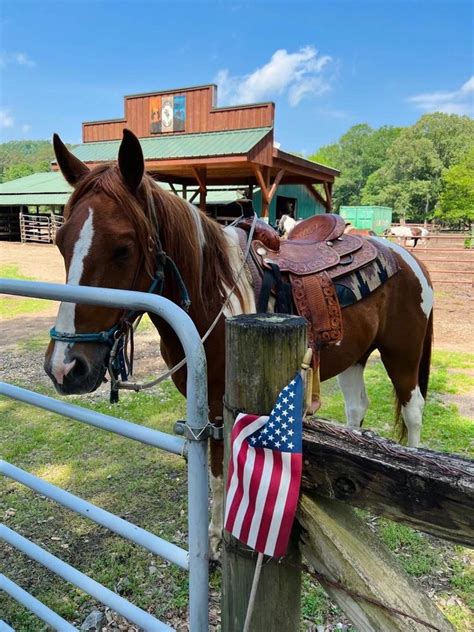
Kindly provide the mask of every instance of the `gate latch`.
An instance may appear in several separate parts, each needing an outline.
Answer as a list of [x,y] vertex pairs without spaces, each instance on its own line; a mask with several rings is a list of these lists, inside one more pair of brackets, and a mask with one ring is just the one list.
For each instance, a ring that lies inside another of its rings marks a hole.
[[175,423],[174,428],[175,434],[186,437],[187,439],[196,441],[211,438],[217,440],[223,440],[223,427],[215,425],[209,422],[207,424],[203,429],[199,430],[191,428],[185,420],[180,420]]

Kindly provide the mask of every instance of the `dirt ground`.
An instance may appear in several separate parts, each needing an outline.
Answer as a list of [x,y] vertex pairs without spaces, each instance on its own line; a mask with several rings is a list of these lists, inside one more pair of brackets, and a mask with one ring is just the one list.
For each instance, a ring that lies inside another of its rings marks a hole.
[[[474,352],[474,319],[472,315],[473,292],[469,286],[435,285],[435,311],[434,315],[435,331],[435,348],[451,351]],[[0,268],[6,265],[17,265],[20,273],[35,280],[64,283],[65,276],[62,258],[57,248],[53,245],[35,244],[23,244],[3,242],[0,248]],[[32,315],[9,319],[2,323],[2,335],[0,339],[0,350],[10,349],[20,341],[47,332],[54,323],[57,306],[51,302],[45,310]],[[138,353],[143,345],[148,346],[150,340],[138,338]]]

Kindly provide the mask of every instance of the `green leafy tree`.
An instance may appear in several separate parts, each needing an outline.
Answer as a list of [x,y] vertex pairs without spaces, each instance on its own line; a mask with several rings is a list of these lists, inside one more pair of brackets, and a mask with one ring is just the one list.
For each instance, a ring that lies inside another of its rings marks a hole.
[[[19,173],[23,173],[23,166],[28,165],[34,170],[29,173],[41,171],[49,171],[51,162],[54,158],[54,154],[52,146],[49,141],[35,141],[27,140],[25,141],[12,141],[0,144],[0,181],[10,180],[22,176],[14,175],[16,171],[9,171],[13,167],[19,167]],[[22,175],[28,175],[26,172]]]
[[387,163],[369,177],[362,193],[362,203],[391,206],[397,214],[401,217],[422,221],[431,214],[436,204],[441,186],[440,180],[443,166],[431,140],[427,138],[418,138],[411,128],[407,128],[391,146],[387,152]]
[[35,171],[32,165],[25,163],[18,163],[20,164],[15,164],[6,168],[3,175],[3,181],[5,182],[13,180],[27,176],[33,174]]
[[310,159],[316,162],[336,168],[341,171],[341,176],[336,180],[333,195],[334,206],[337,210],[341,205],[353,205],[361,203],[361,194],[369,176],[383,165],[386,159],[386,154],[389,148],[400,133],[401,129],[393,127],[385,127],[375,130],[365,123],[351,127],[340,139],[337,143],[321,147]]
[[452,166],[444,172],[442,179],[442,188],[435,214],[435,216],[441,220],[450,224],[461,224],[470,228],[474,220],[474,148],[473,146],[459,163]]
[[415,125],[404,129],[386,152],[387,159],[382,167],[369,176],[362,192],[362,204],[381,204],[391,206],[399,216],[418,221],[423,221],[433,216],[442,188],[442,179],[444,171],[460,160],[474,144],[474,121],[464,116],[437,113],[424,115]]
[[474,143],[474,120],[467,116],[462,116],[438,112],[431,114],[427,114],[421,117],[411,129],[415,138],[425,138],[431,141],[438,156],[441,161],[444,168],[449,168],[450,166],[459,162]]

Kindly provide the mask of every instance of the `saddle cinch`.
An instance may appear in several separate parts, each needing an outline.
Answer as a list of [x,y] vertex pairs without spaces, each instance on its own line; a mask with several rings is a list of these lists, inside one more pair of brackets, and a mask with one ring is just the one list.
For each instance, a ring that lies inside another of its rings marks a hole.
[[[291,287],[291,293],[297,313],[309,322],[308,335],[310,345],[313,351],[313,369],[312,410],[316,411],[320,407],[319,384],[319,363],[320,349],[326,346],[339,343],[343,336],[342,315],[333,280],[358,270],[376,259],[378,253],[376,247],[361,236],[344,234],[345,222],[340,216],[331,214],[314,216],[297,224],[286,240],[280,239],[275,230],[261,220],[257,221],[251,246],[251,253],[264,278],[260,292],[259,311],[267,311],[269,294],[262,299],[269,277],[275,281],[270,283],[274,293],[288,281]],[[245,219],[238,226],[248,231],[252,223],[250,219]],[[278,306],[278,295],[276,301]]]

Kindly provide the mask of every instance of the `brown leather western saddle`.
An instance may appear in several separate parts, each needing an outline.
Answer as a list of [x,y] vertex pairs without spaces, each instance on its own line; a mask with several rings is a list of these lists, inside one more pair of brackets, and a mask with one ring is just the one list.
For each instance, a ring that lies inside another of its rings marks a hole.
[[[313,216],[296,225],[286,240],[280,239],[276,231],[263,221],[257,220],[250,251],[255,262],[263,275],[281,275],[290,282],[292,298],[298,314],[304,317],[309,323],[308,334],[310,344],[313,351],[313,369],[319,369],[319,352],[322,347],[340,342],[343,336],[342,315],[333,280],[359,269],[374,260],[378,253],[376,247],[361,236],[344,234],[345,222],[340,216],[331,214]],[[313,410],[319,409],[319,389],[313,383]],[[245,218],[237,225],[248,232],[252,223],[252,218]],[[261,311],[267,311],[265,306]]]

